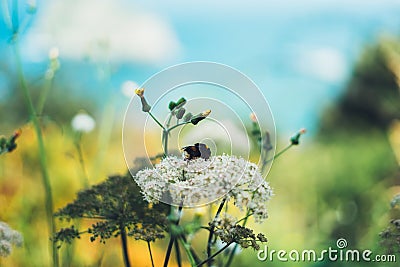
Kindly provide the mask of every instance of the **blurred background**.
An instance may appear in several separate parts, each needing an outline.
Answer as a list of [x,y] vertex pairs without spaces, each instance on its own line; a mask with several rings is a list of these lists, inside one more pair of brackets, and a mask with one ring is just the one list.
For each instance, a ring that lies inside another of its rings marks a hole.
[[[86,173],[90,184],[97,184],[113,174],[125,174],[126,168],[121,142],[123,116],[134,89],[163,68],[187,61],[213,61],[229,65],[243,72],[259,86],[269,103],[276,122],[278,150],[286,145],[292,133],[304,126],[309,131],[300,145],[275,162],[268,177],[276,195],[270,204],[270,217],[263,225],[251,224],[256,229],[265,233],[271,249],[323,249],[334,245],[339,237],[345,238],[351,248],[369,249],[376,253],[385,251],[379,244],[379,235],[393,216],[389,204],[393,196],[400,192],[399,174],[400,152],[400,2],[395,0],[379,1],[320,1],[314,0],[252,1],[130,1],[126,0],[14,1],[3,0],[1,8],[0,36],[0,135],[10,136],[16,129],[23,129],[16,151],[0,156],[0,219],[23,234],[25,241],[23,248],[18,248],[7,258],[1,258],[0,266],[45,266],[49,261],[44,201],[36,138],[21,88],[21,79],[13,48],[17,36],[24,77],[38,113],[43,132],[55,209],[59,209],[74,199],[77,191],[83,188],[81,180],[82,172]],[[101,257],[104,266],[123,265],[118,239],[105,245],[83,238],[75,243],[78,248],[73,262],[64,266],[96,266]],[[83,110],[94,118],[96,128],[80,137],[80,153],[76,145],[76,135],[70,121]],[[240,253],[233,266],[264,266],[269,264],[257,260],[256,253],[250,250]],[[146,246],[131,239],[130,244],[134,266],[151,266],[147,256],[142,259],[137,251],[146,250]],[[155,249],[156,261],[161,263],[166,243],[161,243]],[[295,263],[299,266],[330,266],[324,263]],[[378,262],[375,266],[395,266]],[[285,263],[275,262],[269,265],[280,266]],[[159,92],[145,92],[156,97]],[[14,17],[16,3],[19,15]],[[358,264],[343,263],[344,267]]]

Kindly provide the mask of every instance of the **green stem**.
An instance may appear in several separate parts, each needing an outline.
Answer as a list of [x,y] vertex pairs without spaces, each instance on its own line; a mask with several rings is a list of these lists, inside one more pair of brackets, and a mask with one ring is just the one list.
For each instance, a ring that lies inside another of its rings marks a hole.
[[168,131],[170,131],[180,126],[190,123],[190,121],[186,121],[188,122],[184,122],[178,123],[175,125],[169,128]]
[[265,162],[268,163],[276,159],[283,154],[293,146],[293,144],[289,144],[289,145],[276,154],[275,154],[273,158]]
[[[29,91],[24,75],[20,53],[17,33],[15,33],[14,46],[14,51],[16,62],[18,75],[21,85],[20,87],[24,96],[30,117],[32,123],[36,134],[38,145],[38,150],[40,165],[42,176],[42,181],[45,193],[45,204],[49,236],[53,236],[56,231],[55,222],[53,215],[54,208],[52,192],[48,171],[47,164],[46,153],[44,144],[42,131],[39,122]],[[52,245],[51,248],[51,252],[53,260],[53,266],[59,266],[59,261],[56,243],[51,241]],[[19,7],[14,4],[14,9]]]
[[179,244],[178,242],[174,242],[176,254],[176,258],[178,265],[178,267],[182,267],[182,263],[180,251]]
[[[42,115],[45,103],[51,88],[53,83],[54,78],[53,77],[49,79],[45,78],[45,83],[41,94],[39,97],[39,99],[37,109],[37,113],[40,117]],[[51,70],[53,71],[55,72],[55,70]],[[50,70],[52,69],[48,69]]]
[[169,132],[168,130],[164,130],[163,133],[163,144],[164,156],[166,157],[168,154],[168,140]]
[[187,255],[188,255],[189,261],[192,267],[198,266],[196,264],[196,262],[195,257],[193,256],[191,247],[190,246],[184,239],[181,235],[178,240],[182,243],[182,247],[184,248]]
[[150,241],[147,241],[148,249],[151,261],[152,267],[154,267],[154,262],[151,248]]
[[[215,226],[213,223],[212,226],[210,228],[210,230],[207,245],[207,256],[210,257],[211,255],[212,244],[212,240],[214,233]],[[219,207],[214,218],[213,222],[215,222],[215,221],[219,216],[225,203],[226,199],[224,198],[219,206]],[[211,259],[208,263],[208,266],[211,266],[212,262]]]
[[78,158],[82,171],[82,183],[84,188],[87,189],[89,186],[89,181],[86,169],[84,160],[83,155],[81,144],[81,133],[79,133],[79,135],[75,138],[78,140],[75,140],[75,146],[77,150],[78,154]]
[[159,121],[150,111],[148,113],[157,124],[165,131],[166,129]]
[[204,264],[209,262],[218,255],[226,249],[232,244],[230,243],[231,244],[227,244],[215,253],[200,263],[198,265],[197,263],[197,267],[202,266]]
[[240,223],[242,221],[246,220],[255,213],[250,213],[248,212],[245,217],[244,217],[236,222],[236,224]]
[[170,125],[173,114],[172,111],[170,113],[166,124],[166,128],[168,128]]
[[[162,266],[167,267],[168,265],[173,246],[176,241],[176,237],[171,231],[170,233],[171,235],[167,249],[166,254],[164,261],[164,265]],[[181,212],[183,208],[181,204],[178,209],[178,218],[173,224],[177,226],[179,225],[180,218],[181,216]],[[172,214],[173,210],[173,208],[171,205],[171,209],[170,213]]]

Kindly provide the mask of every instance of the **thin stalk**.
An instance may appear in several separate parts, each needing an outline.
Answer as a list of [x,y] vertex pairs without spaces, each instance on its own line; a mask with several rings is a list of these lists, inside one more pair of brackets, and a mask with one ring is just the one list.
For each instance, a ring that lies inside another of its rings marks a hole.
[[173,114],[172,111],[170,113],[166,124],[166,128],[168,128],[170,125]]
[[166,157],[168,154],[168,140],[169,132],[168,130],[164,130],[163,133],[163,140],[164,156]]
[[85,189],[87,189],[89,186],[89,179],[87,173],[85,164],[84,160],[83,155],[81,144],[81,133],[79,133],[79,135],[75,138],[78,140],[75,140],[75,146],[78,153],[78,159],[81,167],[82,173],[82,184]]
[[124,263],[126,267],[130,267],[131,266],[130,263],[128,249],[127,240],[127,236],[125,228],[123,224],[120,225],[121,240],[123,252],[123,255]]
[[292,143],[290,144],[283,149],[272,157],[272,158],[268,160],[264,159],[264,160],[261,167],[261,173],[264,173],[265,169],[265,168],[267,164],[268,163],[276,159],[288,150],[294,145]]
[[[171,235],[167,249],[166,255],[164,261],[164,267],[167,267],[169,262],[170,257],[175,240],[176,242],[176,238],[171,232]],[[174,223],[176,226],[179,225],[180,218],[181,216],[181,212],[183,208],[181,204],[178,209],[178,218]],[[171,207],[171,214],[173,211],[173,207]]]
[[150,111],[148,113],[157,124],[165,131],[166,129],[159,121]]
[[174,243],[175,247],[176,254],[176,258],[178,265],[178,267],[182,267],[182,261],[180,252],[179,243],[175,241]]
[[192,122],[188,121],[186,122],[177,123],[176,125],[175,125],[169,128],[168,131],[170,131],[178,127]]
[[203,261],[198,264],[197,263],[197,267],[202,266],[204,264],[209,262],[218,255],[226,249],[232,244],[230,243],[231,244],[227,244],[215,253]]
[[151,261],[152,267],[154,267],[154,262],[151,248],[150,241],[147,241],[148,249]]
[[[39,96],[39,100],[37,108],[37,113],[40,117],[42,115],[46,100],[52,87],[54,78],[53,77],[49,79],[45,78],[45,82],[41,95]],[[54,71],[56,70],[48,69]]]
[[255,213],[247,213],[246,216],[237,221],[236,224],[237,224],[243,221],[248,219],[248,218],[254,214]]
[[182,245],[185,250],[187,255],[188,255],[189,261],[192,267],[198,266],[196,264],[196,260],[193,254],[192,255],[192,250],[190,246],[185,240],[183,236],[181,236],[177,239],[182,243]]
[[293,146],[293,144],[289,144],[289,145],[276,154],[275,154],[273,158],[265,162],[268,163],[276,159],[284,153]]
[[168,266],[168,264],[172,250],[173,245],[175,241],[175,239],[172,235],[169,241],[166,253],[166,256],[165,257],[163,266],[166,267]]
[[[38,150],[40,165],[42,176],[42,183],[44,188],[45,194],[45,204],[46,214],[49,234],[50,238],[56,232],[55,221],[53,214],[54,208],[52,192],[50,180],[48,172],[46,153],[44,144],[42,131],[29,91],[27,83],[24,76],[21,57],[20,55],[18,39],[17,33],[15,33],[14,46],[13,44],[16,62],[18,77],[20,81],[21,85],[20,87],[24,96],[30,117],[32,123],[36,134],[38,145]],[[53,262],[53,266],[59,266],[59,259],[57,249],[57,245],[51,241],[51,251]],[[19,8],[15,4],[13,8],[15,9]],[[18,1],[13,1],[15,3]]]
[[[211,254],[212,244],[212,240],[214,233],[215,225],[213,224],[210,228],[210,230],[207,245],[207,255],[210,259]],[[224,198],[219,206],[219,207],[214,218],[213,222],[218,218],[226,201],[226,199]],[[208,266],[211,266],[212,262],[213,261],[209,261],[208,264]]]

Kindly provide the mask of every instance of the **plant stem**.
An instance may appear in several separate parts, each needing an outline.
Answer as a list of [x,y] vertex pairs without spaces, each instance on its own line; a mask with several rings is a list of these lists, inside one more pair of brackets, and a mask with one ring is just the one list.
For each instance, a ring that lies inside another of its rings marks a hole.
[[[54,208],[52,192],[50,180],[48,172],[46,153],[43,138],[42,130],[31,98],[26,80],[23,71],[22,62],[20,54],[19,47],[18,32],[15,32],[14,35],[14,45],[13,45],[18,75],[21,85],[20,87],[24,96],[30,117],[32,123],[36,134],[38,145],[38,150],[40,165],[42,176],[42,183],[44,188],[45,194],[45,206],[49,235],[51,238],[56,231],[55,222],[53,215]],[[59,261],[57,247],[55,242],[50,241],[52,245],[51,247],[51,251],[53,262],[53,266],[59,266]],[[17,2],[19,1],[14,1],[13,10],[18,9]]]
[[189,261],[192,267],[198,266],[196,264],[196,260],[192,252],[192,250],[190,246],[185,240],[183,236],[180,236],[179,239],[180,242],[181,240],[182,245],[185,250],[187,255],[188,255]]
[[168,130],[164,130],[163,133],[163,144],[164,156],[166,157],[168,154],[168,138],[169,132]]
[[121,244],[122,242],[123,253],[124,263],[126,267],[130,267],[131,266],[130,263],[128,249],[127,240],[127,236],[126,232],[125,227],[122,223],[121,225],[120,223]]
[[[229,267],[231,264],[237,248],[239,244],[235,243],[234,247],[230,253],[229,256],[228,260],[225,266],[225,267]],[[250,210],[248,210],[245,217],[244,216],[242,226],[245,227],[247,223],[248,219],[251,215],[251,214]]]
[[[176,240],[176,236],[175,238],[174,233],[170,232],[171,235],[167,249],[166,255],[164,261],[164,265],[162,266],[167,267],[168,265],[168,264],[174,243]],[[174,223],[175,226],[179,225],[180,218],[181,216],[181,212],[183,208],[181,204],[178,209],[178,218]],[[171,209],[170,213],[174,212],[173,211],[173,207],[171,205]]]
[[174,242],[176,254],[176,258],[178,265],[178,267],[182,267],[182,263],[180,251],[179,244],[177,241]]
[[166,129],[159,121],[150,111],[148,113],[157,124],[165,131]]
[[[211,224],[213,225],[210,228],[210,230],[207,245],[207,255],[210,259],[211,254],[212,244],[212,239],[214,234],[215,224]],[[219,206],[218,210],[217,211],[213,221],[211,222],[214,222],[219,216],[225,203],[226,199],[224,198]],[[212,262],[213,261],[209,261],[208,264],[208,266],[211,266]]]
[[275,154],[273,158],[265,162],[268,163],[276,159],[284,153],[293,146],[293,144],[289,144],[289,145],[276,154]]
[[154,262],[153,258],[152,253],[150,242],[151,241],[147,241],[148,249],[151,261],[152,267],[154,267]]
[[83,155],[81,144],[81,134],[80,132],[76,138],[75,143],[76,150],[77,148],[79,162],[81,166],[82,172],[82,184],[85,189],[87,189],[89,186],[89,181],[86,169],[84,160]]
[[186,121],[188,122],[184,122],[178,123],[175,125],[169,128],[168,131],[170,131],[180,126],[190,123],[190,121]]
[[277,153],[272,158],[268,160],[264,159],[261,167],[261,173],[264,173],[266,165],[270,162],[276,159],[283,154],[293,146],[292,142],[291,144],[290,144],[283,149]]
[[[39,97],[39,101],[37,107],[37,113],[39,116],[43,116],[42,115],[46,100],[48,96],[53,84],[54,76],[50,78],[51,79],[45,78],[45,83],[41,94]],[[55,73],[55,70],[51,70],[54,71]]]
[[227,244],[215,253],[203,261],[201,263],[197,264],[197,267],[201,266],[206,263],[207,263],[222,252],[232,244],[230,243],[231,244]]
[[171,236],[169,241],[166,253],[166,256],[165,257],[163,266],[166,267],[168,266],[168,264],[172,250],[172,249],[175,239],[173,236]]

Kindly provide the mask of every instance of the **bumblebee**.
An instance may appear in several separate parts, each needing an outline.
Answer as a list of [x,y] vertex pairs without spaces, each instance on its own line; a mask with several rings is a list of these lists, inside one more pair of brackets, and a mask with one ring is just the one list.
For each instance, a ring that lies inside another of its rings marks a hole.
[[195,143],[194,145],[183,147],[182,149],[185,153],[185,160],[190,160],[198,158],[209,159],[211,155],[211,151],[209,147],[206,145],[202,143]]

